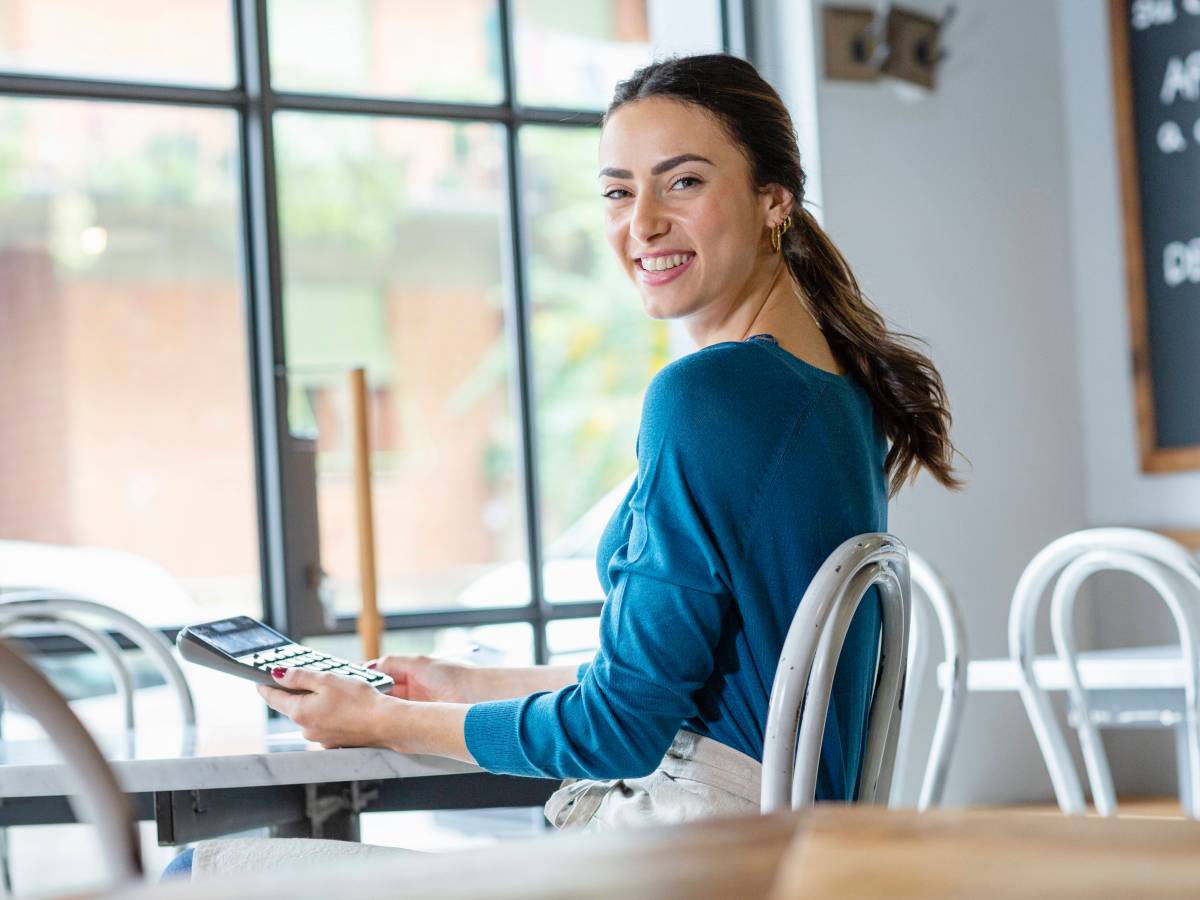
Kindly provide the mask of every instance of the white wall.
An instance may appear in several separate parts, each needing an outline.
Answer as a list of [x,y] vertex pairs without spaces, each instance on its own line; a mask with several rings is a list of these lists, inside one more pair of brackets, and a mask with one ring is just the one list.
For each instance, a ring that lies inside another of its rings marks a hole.
[[[972,656],[993,657],[1005,654],[1009,596],[1022,567],[1045,542],[1088,521],[1077,367],[1060,39],[1055,7],[1040,0],[965,0],[947,38],[951,54],[936,92],[913,104],[887,86],[817,81],[816,94],[824,222],[875,302],[899,329],[924,337],[948,387],[955,419],[953,436],[966,458],[967,490],[952,495],[924,476],[892,503],[891,530],[944,571],[964,605]],[[1051,798],[1048,777],[1017,697],[972,696],[948,787],[948,802],[1007,802]],[[773,78],[789,32],[775,29],[767,76]],[[804,95],[794,79],[778,81],[791,103]],[[909,3],[936,15],[945,7],[940,0]],[[929,734],[933,710],[916,711],[922,732]],[[799,121],[812,111],[796,110]]]

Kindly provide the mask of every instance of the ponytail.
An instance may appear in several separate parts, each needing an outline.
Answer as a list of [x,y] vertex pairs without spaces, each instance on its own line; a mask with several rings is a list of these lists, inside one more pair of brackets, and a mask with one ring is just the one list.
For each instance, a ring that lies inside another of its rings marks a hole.
[[889,332],[881,314],[868,302],[840,251],[808,210],[798,204],[794,211],[799,226],[785,233],[782,247],[789,270],[801,290],[834,355],[865,387],[891,445],[885,461],[892,496],[923,467],[942,485],[957,489],[963,483],[954,473],[952,464],[953,446],[950,440],[951,417],[943,381],[929,359],[915,347],[914,337]]

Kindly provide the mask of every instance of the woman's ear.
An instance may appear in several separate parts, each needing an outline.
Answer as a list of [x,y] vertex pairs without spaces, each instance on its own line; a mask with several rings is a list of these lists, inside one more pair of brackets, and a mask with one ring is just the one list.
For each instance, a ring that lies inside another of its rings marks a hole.
[[761,190],[761,201],[766,227],[772,228],[779,224],[788,215],[792,213],[795,205],[794,196],[791,191],[781,185],[772,183]]

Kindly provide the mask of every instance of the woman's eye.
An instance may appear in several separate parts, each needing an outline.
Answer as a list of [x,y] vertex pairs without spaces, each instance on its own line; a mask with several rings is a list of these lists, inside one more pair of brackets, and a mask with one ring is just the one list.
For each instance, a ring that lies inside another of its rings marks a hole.
[[602,197],[609,199],[622,199],[622,195],[628,195],[629,192],[621,188],[613,188],[603,194]]
[[700,184],[700,179],[690,176],[682,176],[673,183],[672,188],[674,188],[682,184],[685,188],[696,184]]

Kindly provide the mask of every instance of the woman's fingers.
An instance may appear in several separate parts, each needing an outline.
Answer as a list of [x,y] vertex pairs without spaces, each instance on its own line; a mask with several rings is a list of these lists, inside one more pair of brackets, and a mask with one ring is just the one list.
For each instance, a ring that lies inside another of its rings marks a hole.
[[314,672],[300,668],[293,668],[278,666],[273,669],[271,673],[277,684],[290,690],[314,691],[318,689],[324,680],[334,677],[323,673]]

